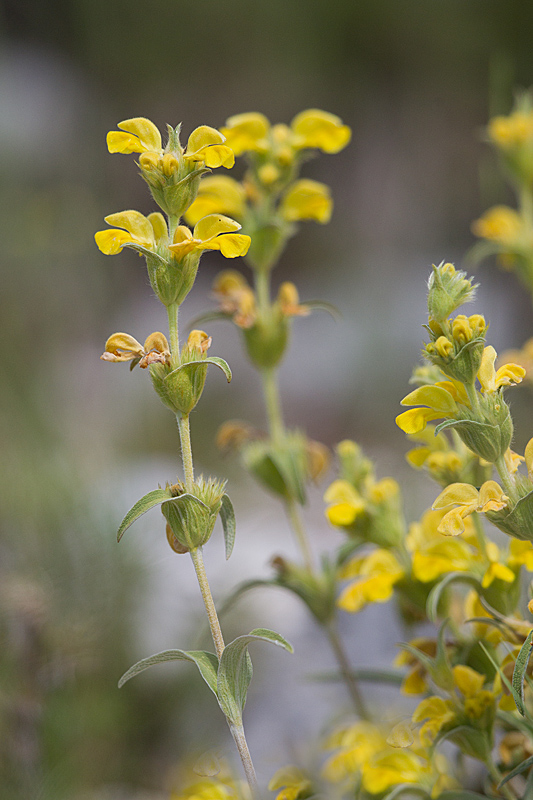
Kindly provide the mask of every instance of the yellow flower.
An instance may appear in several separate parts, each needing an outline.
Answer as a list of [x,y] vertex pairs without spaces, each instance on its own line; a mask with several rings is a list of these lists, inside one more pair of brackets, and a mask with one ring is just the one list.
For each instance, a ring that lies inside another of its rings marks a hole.
[[486,211],[478,220],[472,224],[472,232],[477,236],[504,245],[511,245],[515,244],[522,230],[523,224],[520,215],[514,210],[506,206],[496,206]]
[[235,270],[225,270],[218,274],[213,285],[213,290],[219,302],[221,310],[225,313],[233,315],[233,321],[240,327],[245,329],[253,326],[256,318],[256,309],[255,294],[243,276]]
[[351,725],[337,729],[326,741],[324,748],[337,751],[326,761],[322,771],[324,778],[331,783],[340,783],[349,778],[354,779],[361,768],[372,756],[386,748],[386,738],[380,729],[372,722],[360,721]]
[[417,434],[426,427],[427,422],[441,418],[455,417],[458,408],[450,387],[451,382],[446,381],[439,385],[423,386],[419,387],[402,399],[401,404],[411,406],[420,405],[426,407],[420,408],[413,408],[400,414],[396,419],[396,424],[407,434]]
[[486,709],[494,704],[495,698],[499,691],[483,689],[486,679],[485,675],[477,672],[469,666],[458,664],[452,668],[454,683],[455,687],[460,691],[463,696],[463,706],[466,714],[470,717],[476,719],[481,717]]
[[494,366],[497,356],[495,349],[491,346],[484,348],[481,364],[477,376],[484,393],[494,393],[500,388],[515,385],[521,382],[526,373],[524,368],[516,364],[508,363],[501,367],[496,371]]
[[132,367],[138,363],[141,368],[145,368],[154,363],[170,364],[170,352],[168,342],[163,333],[155,332],[148,336],[143,347],[134,337],[124,333],[115,333],[106,341],[105,350],[100,358],[105,361],[112,362],[120,362],[133,361]]
[[351,525],[359,515],[365,512],[366,506],[366,502],[350,483],[346,480],[338,479],[333,482],[328,488],[324,496],[324,502],[332,504],[325,512],[327,518],[332,525],[341,527]]
[[[145,118],[134,118],[118,123],[119,131],[112,131],[107,134],[107,144],[110,153],[139,153],[146,157],[144,165],[141,159],[140,164],[147,167],[156,160],[163,159],[164,155],[172,155],[163,151],[161,135],[155,124]],[[225,140],[224,134],[209,126],[200,126],[193,131],[189,137],[186,150],[180,147],[179,155],[187,161],[205,163],[208,168],[215,168],[221,166],[231,168],[234,164],[234,153],[228,146],[223,144]],[[161,166],[164,170],[164,161]]]
[[228,176],[220,175],[215,175],[203,179],[200,184],[197,197],[185,213],[185,218],[188,223],[193,226],[202,218],[213,213],[220,213],[238,219],[242,218],[245,212],[245,205],[246,193],[243,185]]
[[281,162],[291,162],[291,152],[307,148],[319,149],[327,153],[337,153],[347,145],[351,137],[350,128],[342,123],[341,119],[333,114],[315,109],[310,109],[300,113],[293,120],[289,129],[286,125],[276,125],[272,127],[265,116],[257,112],[245,113],[230,117],[221,131],[226,137],[227,145],[231,147],[237,156],[248,151],[264,153],[271,149],[275,151]]
[[421,743],[424,747],[430,747],[442,727],[453,720],[455,716],[453,704],[450,700],[444,700],[437,696],[431,696],[421,701],[413,713],[412,718],[413,723],[423,722],[419,735]]
[[371,794],[381,794],[391,787],[402,783],[419,784],[426,778],[431,777],[431,767],[417,755],[411,752],[402,751],[395,751],[391,749],[376,756],[362,767],[362,787]]
[[300,179],[290,186],[281,201],[280,208],[283,218],[290,222],[308,219],[312,219],[322,223],[329,222],[332,212],[332,201],[329,187],[316,181],[305,179]]
[[349,127],[343,124],[340,118],[332,114],[316,109],[310,109],[300,113],[292,120],[291,128],[297,139],[297,148],[317,148],[327,153],[337,153],[349,143],[351,136],[351,131]]
[[298,291],[295,285],[291,282],[283,282],[280,286],[277,299],[277,304],[283,316],[308,316],[311,312],[310,307],[300,304]]
[[250,245],[251,240],[249,236],[236,233],[242,226],[233,220],[220,214],[212,214],[203,218],[196,224],[192,233],[186,226],[181,225],[176,228],[172,243],[168,249],[180,259],[193,252],[201,252],[205,250],[219,250],[227,259],[245,255]]
[[268,784],[268,791],[275,791],[280,790],[276,796],[276,800],[296,800],[299,798],[305,797],[312,793],[312,783],[297,766],[289,765],[277,771]]
[[498,116],[493,118],[490,122],[488,128],[489,137],[494,143],[503,149],[509,149],[523,145],[533,140],[533,112],[525,113],[522,111],[516,111],[508,116]]
[[97,232],[94,237],[98,247],[103,253],[109,255],[119,253],[125,246],[142,250],[156,251],[157,245],[168,242],[168,234],[166,222],[162,214],[158,212],[152,213],[146,217],[138,211],[128,210],[106,216],[104,220],[111,225],[115,225],[120,227]]
[[470,484],[460,483],[451,484],[437,497],[433,505],[433,509],[443,509],[451,505],[459,506],[445,513],[437,530],[445,535],[456,536],[462,533],[465,529],[465,518],[475,511],[499,511],[507,505],[508,498],[503,492],[502,488],[493,480],[489,480],[482,485],[479,491]]
[[381,548],[373,550],[369,555],[351,560],[342,570],[340,577],[345,579],[355,577],[359,579],[345,587],[338,600],[338,606],[344,610],[353,613],[360,611],[367,603],[388,601],[393,594],[394,586],[404,575],[404,570],[396,558],[390,551]]
[[420,523],[413,523],[410,528],[406,543],[408,549],[412,555],[412,571],[415,579],[424,583],[433,581],[439,576],[452,571],[467,571],[471,568],[475,553],[471,546],[462,539],[444,539],[438,531],[444,515],[444,510],[430,510],[423,515]]
[[[401,690],[402,694],[420,694],[426,691],[428,687],[427,676],[427,670],[424,664],[420,661],[410,652],[406,650],[401,650],[394,660],[394,665],[398,667],[406,666],[410,669],[402,683]],[[418,637],[408,642],[410,645],[416,648],[432,658],[436,658],[437,646],[436,640],[425,637]]]

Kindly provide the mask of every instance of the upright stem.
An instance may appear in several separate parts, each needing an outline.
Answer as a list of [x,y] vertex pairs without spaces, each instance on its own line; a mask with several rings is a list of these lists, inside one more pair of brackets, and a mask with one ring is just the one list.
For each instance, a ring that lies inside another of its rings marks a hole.
[[277,379],[277,373],[275,368],[265,368],[261,370],[266,411],[270,434],[273,441],[279,443],[283,438],[285,432]]
[[324,626],[343,678],[349,693],[356,712],[359,717],[364,720],[369,720],[370,716],[356,680],[353,675],[348,659],[334,621]]
[[241,759],[248,783],[252,792],[252,796],[256,798],[259,796],[257,777],[246,739],[243,726],[230,723],[229,725],[231,733],[240,755]]
[[218,617],[207,577],[201,548],[197,548],[190,551],[191,558],[195,569],[202,596],[206,610],[212,636],[217,656],[220,659],[222,655],[225,645]]
[[255,281],[255,285],[258,307],[261,314],[266,316],[270,311],[270,273],[267,269],[254,270]]
[[482,522],[480,516],[478,512],[473,512],[473,514],[471,515],[476,533],[476,537],[479,545],[480,550],[483,555],[488,558],[487,553],[487,541]]
[[495,463],[495,465],[500,477],[506,493],[514,504],[517,500],[515,482],[506,464],[504,456],[500,456]]
[[180,437],[182,458],[185,480],[185,485],[187,492],[192,489],[194,482],[194,470],[190,435],[189,414],[185,415],[177,415]]
[[[487,764],[488,769],[491,776],[497,785],[499,784],[503,777],[502,773],[499,770],[492,759],[491,757],[490,760]],[[517,796],[508,784],[505,784],[500,790],[503,795],[508,800],[517,800]]]
[[170,340],[171,356],[173,366],[177,365],[179,358],[179,345],[178,322],[178,312],[179,308],[178,304],[170,304],[167,308],[169,331]]
[[309,572],[313,572],[314,568],[312,555],[306,532],[303,523],[299,506],[293,497],[285,501],[285,507],[289,520],[297,539],[306,568]]

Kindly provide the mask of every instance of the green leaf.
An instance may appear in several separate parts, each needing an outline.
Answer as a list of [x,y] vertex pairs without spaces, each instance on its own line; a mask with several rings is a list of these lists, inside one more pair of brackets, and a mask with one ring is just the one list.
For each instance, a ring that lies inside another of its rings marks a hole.
[[[397,786],[388,794],[382,800],[394,800],[398,797],[407,792],[412,795],[416,794],[429,799],[431,796],[428,790],[418,784],[404,783]],[[442,795],[439,794],[439,800]]]
[[238,637],[225,647],[220,660],[217,679],[217,695],[220,706],[226,716],[234,724],[241,724],[243,710],[249,685],[253,674],[252,662],[248,652],[248,645],[254,641],[267,641],[282,647],[292,654],[293,648],[281,635],[268,629],[258,628],[245,635]]
[[127,681],[154,665],[172,661],[187,661],[195,663],[204,680],[215,695],[217,695],[217,674],[219,663],[215,654],[203,650],[195,651],[185,651],[177,649],[159,652],[136,663],[122,676],[118,684],[120,689]]
[[499,784],[497,788],[499,789],[509,781],[517,775],[523,772],[530,767],[533,766],[533,756],[531,756],[522,762],[517,766],[508,774],[505,777]]
[[445,578],[433,587],[428,596],[426,604],[426,612],[429,620],[435,624],[437,623],[438,615],[438,606],[442,596],[443,591],[453,582],[463,582],[471,584],[475,588],[481,591],[481,585],[478,579],[471,573],[455,571],[447,574]]
[[228,560],[232,553],[234,545],[236,530],[235,516],[233,506],[228,495],[224,494],[221,499],[220,516],[223,528],[225,543],[225,550],[226,560]]
[[[500,677],[502,682],[513,696],[515,700],[515,704],[517,701],[517,696],[513,687],[505,674],[502,670],[500,665],[494,659],[482,641],[478,641],[480,646]],[[516,723],[520,722],[516,719]]]
[[524,701],[524,680],[529,660],[533,647],[533,629],[528,635],[518,654],[515,665],[512,678],[513,695],[518,709],[522,716],[526,716],[526,711]]
[[143,497],[131,508],[122,521],[118,530],[117,537],[117,541],[120,541],[125,531],[142,515],[152,508],[170,499],[171,496],[168,490],[158,489],[147,494]]
[[208,364],[213,364],[219,367],[224,373],[229,384],[232,378],[232,373],[230,368],[226,361],[222,358],[213,356],[204,359],[191,361],[181,364],[180,366],[173,370],[165,376],[165,380],[180,370],[186,367],[196,367]]
[[187,329],[189,330],[197,328],[200,325],[211,322],[221,320],[232,320],[232,315],[222,311],[216,310],[211,311],[205,312],[197,316],[189,322]]

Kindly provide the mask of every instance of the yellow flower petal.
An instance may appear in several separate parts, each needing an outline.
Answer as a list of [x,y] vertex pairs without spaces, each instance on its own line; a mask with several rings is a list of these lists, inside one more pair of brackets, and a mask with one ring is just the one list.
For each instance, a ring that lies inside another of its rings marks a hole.
[[401,405],[412,406],[418,405],[427,406],[436,411],[441,411],[446,414],[454,414],[457,410],[457,406],[455,401],[451,394],[445,389],[437,386],[420,386],[401,400]]
[[465,665],[460,664],[453,667],[452,671],[455,685],[464,696],[472,696],[481,691],[485,682],[486,676]]
[[332,201],[329,188],[324,184],[309,179],[302,179],[295,182],[289,189],[283,198],[280,206],[282,215],[287,221],[294,221],[312,219],[324,224],[330,221],[332,210]]
[[484,392],[495,392],[497,388],[496,383],[496,374],[494,366],[497,356],[496,350],[492,346],[484,347],[481,364],[477,374],[478,379]]
[[169,346],[168,341],[166,337],[163,333],[159,332],[154,332],[147,337],[144,344],[144,351],[149,352],[152,350],[157,350],[158,352],[162,352],[169,351]]
[[220,251],[225,258],[233,258],[246,255],[252,241],[249,236],[242,234],[231,234],[227,233],[216,237],[201,245],[201,249],[216,249]]
[[146,149],[137,137],[129,133],[117,131],[110,131],[107,135],[106,140],[107,146],[110,153],[120,153],[124,154],[137,153],[145,153]]
[[494,580],[499,579],[509,583],[513,583],[516,577],[515,573],[508,567],[500,563],[492,563],[484,575],[482,581],[482,587],[486,588],[492,584]]
[[105,345],[105,351],[101,358],[102,360],[119,362],[131,360],[134,358],[142,356],[144,352],[142,345],[133,337],[127,333],[118,332],[109,337]]
[[359,505],[345,502],[334,505],[328,508],[325,513],[327,518],[332,525],[341,527],[351,525],[360,514],[364,512],[365,508],[364,501],[361,500]]
[[162,144],[161,135],[157,127],[148,119],[141,117],[126,120],[118,123],[117,127],[125,131],[138,137],[141,146],[144,150],[138,150],[133,152],[155,151],[158,152],[162,151]]
[[500,485],[493,480],[489,480],[482,485],[479,492],[479,503],[478,501],[479,510],[484,511],[497,511],[505,507],[507,504],[508,499]]
[[245,190],[243,186],[232,178],[222,175],[216,175],[205,178],[201,181],[197,198],[185,213],[185,217],[188,223],[194,226],[199,220],[208,215],[215,213],[227,215],[232,218],[244,216],[245,210]]
[[425,428],[428,421],[442,418],[443,414],[440,412],[435,412],[427,408],[414,408],[404,412],[396,417],[395,422],[401,430],[408,434],[415,434],[421,432]]
[[533,480],[533,438],[531,438],[526,446],[524,455],[526,464],[528,470],[528,474],[531,480]]
[[188,141],[186,154],[189,156],[203,148],[213,145],[222,144],[225,140],[224,135],[214,128],[204,125],[196,128],[189,137]]
[[254,112],[235,115],[226,120],[226,126],[220,130],[226,138],[226,145],[230,147],[237,156],[248,150],[257,150],[258,142],[266,137],[270,128],[270,124],[267,118],[262,114]]
[[232,232],[240,230],[242,226],[234,220],[221,214],[212,214],[203,218],[195,225],[193,234],[195,238],[204,242],[224,233]]
[[105,217],[105,220],[108,224],[123,228],[131,234],[131,239],[137,243],[148,248],[153,248],[155,244],[154,230],[150,221],[144,215],[137,211],[133,210],[126,210],[126,211],[114,213]]
[[126,243],[132,243],[132,235],[123,230],[113,229],[108,229],[106,230],[100,231],[95,234],[95,241],[98,247],[103,253],[108,255],[112,254],[116,254],[122,250]]
[[451,510],[444,515],[437,529],[438,532],[448,536],[457,536],[461,534],[465,531],[465,525],[464,518],[476,508],[460,507]]
[[463,483],[453,483],[444,489],[438,496],[432,506],[432,510],[441,509],[453,504],[458,504],[466,506],[475,505],[477,508],[479,494],[476,488],[469,484]]
[[347,145],[351,137],[351,131],[349,127],[343,124],[340,118],[332,114],[316,109],[309,109],[297,115],[291,123],[291,128],[297,136],[297,146],[301,148],[318,148],[327,153],[337,153]]
[[147,218],[151,223],[155,240],[158,244],[168,238],[168,230],[166,221],[163,215],[159,212],[154,212],[149,214]]

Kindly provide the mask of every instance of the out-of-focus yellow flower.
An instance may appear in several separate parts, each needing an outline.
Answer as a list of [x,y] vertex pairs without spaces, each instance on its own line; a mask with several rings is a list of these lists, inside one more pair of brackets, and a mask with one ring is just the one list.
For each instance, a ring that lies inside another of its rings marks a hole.
[[419,733],[421,742],[424,747],[430,747],[442,727],[454,719],[455,713],[453,703],[449,700],[445,700],[437,696],[431,696],[421,701],[415,710],[412,716],[413,723],[423,723]]
[[284,316],[308,316],[311,312],[310,307],[300,304],[298,290],[294,283],[290,282],[283,282],[280,286],[278,293],[277,300],[278,307]]
[[508,499],[499,485],[494,480],[489,480],[482,485],[479,491],[473,485],[462,483],[454,483],[447,487],[436,499],[433,505],[433,509],[444,509],[451,505],[459,506],[447,512],[443,517],[438,527],[439,532],[449,536],[456,536],[462,533],[465,529],[464,519],[475,511],[499,511],[507,505]]
[[371,759],[362,769],[362,787],[371,794],[380,794],[392,787],[402,783],[417,784],[424,783],[432,774],[431,766],[417,755],[411,752],[390,750],[380,754]]
[[131,335],[119,332],[114,334],[106,341],[105,350],[100,358],[105,361],[112,362],[119,362],[134,361],[133,367],[137,362],[141,368],[145,368],[154,363],[170,364],[170,358],[169,344],[164,334],[157,332],[150,334],[142,345]]
[[108,224],[120,227],[97,232],[94,237],[98,248],[105,254],[110,255],[119,253],[126,246],[154,251],[159,244],[168,241],[168,234],[166,222],[162,214],[158,212],[152,213],[146,217],[136,210],[128,210],[109,215],[104,219]]
[[428,510],[422,517],[420,522],[411,524],[406,542],[406,546],[412,555],[412,572],[415,579],[424,583],[433,581],[441,575],[454,571],[466,571],[470,570],[477,554],[474,548],[468,543],[462,539],[443,538],[439,530],[445,512],[441,510]]
[[477,220],[472,223],[472,232],[477,236],[504,245],[511,245],[515,244],[521,233],[523,225],[522,219],[518,213],[512,208],[505,206],[496,206],[489,209]]
[[331,484],[326,491],[324,497],[325,502],[331,504],[326,510],[326,516],[331,524],[335,526],[347,526],[352,524],[357,517],[365,511],[366,507],[366,503],[363,498],[347,480],[337,479]]
[[324,224],[330,221],[333,205],[330,190],[326,185],[313,180],[301,179],[291,185],[283,197],[280,206],[281,213],[284,219],[291,222],[301,220],[312,219]]
[[206,216],[215,213],[227,215],[238,220],[243,218],[245,210],[246,191],[243,185],[226,175],[214,175],[205,178],[201,181],[196,199],[185,213],[185,218],[188,223],[193,226],[201,219]]
[[192,233],[186,226],[181,225],[177,227],[173,238],[173,242],[168,249],[181,259],[192,252],[200,252],[206,250],[219,250],[227,259],[245,255],[248,250],[251,240],[249,236],[236,233],[242,226],[237,222],[220,214],[212,214],[203,218],[196,224]]
[[388,601],[393,594],[394,586],[405,574],[401,565],[392,553],[388,550],[381,548],[373,550],[369,555],[353,559],[346,564],[342,570],[339,577],[343,579],[358,578],[344,589],[338,600],[339,607],[348,612],[355,613],[361,610],[367,603]]
[[[409,671],[403,681],[401,688],[402,694],[420,694],[428,690],[427,671],[425,665],[414,656],[411,652],[402,649],[396,657],[393,664],[398,667],[409,666]],[[436,657],[437,647],[435,639],[430,639],[426,637],[418,637],[408,642],[409,644],[432,658]]]
[[516,111],[508,116],[498,116],[493,118],[490,122],[488,128],[488,133],[490,138],[493,142],[504,150],[520,146],[533,141],[533,112],[526,113],[522,111]]
[[466,665],[458,664],[452,668],[454,683],[455,687],[460,691],[463,696],[463,705],[466,715],[471,718],[476,719],[480,718],[488,707],[494,704],[495,699],[500,690],[498,685],[496,691],[483,688],[486,681],[486,676],[478,672]]
[[[148,161],[155,158],[158,162],[164,156],[161,135],[155,124],[145,118],[134,118],[117,123],[121,131],[110,131],[107,135],[107,141],[109,152],[114,153],[139,153],[149,157],[144,166],[148,166]],[[187,147],[185,151],[181,147],[181,154],[184,159],[193,162],[204,162],[207,167],[214,168],[221,166],[231,168],[234,163],[234,155],[232,150],[224,144],[225,138],[220,132],[209,126],[200,126],[193,131],[189,137]]]
[[225,270],[218,274],[213,285],[213,290],[221,309],[225,313],[233,315],[233,320],[239,327],[248,328],[254,324],[256,317],[256,307],[255,294],[242,274],[234,270]]
[[519,384],[522,380],[525,374],[525,369],[517,364],[508,363],[501,367],[496,371],[494,366],[497,356],[495,349],[491,346],[484,348],[481,364],[477,376],[484,393],[494,393],[500,388]]
[[396,423],[405,433],[416,434],[422,431],[426,426],[427,422],[437,419],[450,417],[454,418],[458,411],[456,400],[450,390],[451,382],[447,381],[436,385],[419,387],[402,399],[401,404],[411,406],[425,406],[420,408],[413,408],[400,414],[396,419]]
[[362,721],[338,729],[325,741],[325,749],[337,751],[325,762],[322,772],[325,779],[333,783],[341,783],[350,778],[355,779],[359,770],[372,756],[386,748],[386,738],[382,731],[374,723]]
[[279,791],[275,800],[297,800],[297,798],[304,798],[310,795],[312,791],[312,784],[308,777],[297,767],[292,765],[289,765],[277,771],[268,784],[268,791]]
[[516,578],[516,574],[507,566],[501,562],[500,550],[494,542],[488,542],[486,546],[486,553],[490,563],[482,579],[482,587],[487,588],[497,579],[501,580],[507,583],[512,583]]
[[[290,152],[308,148],[319,149],[327,153],[337,153],[347,145],[351,137],[350,128],[342,123],[340,118],[332,114],[316,109],[310,109],[300,113],[293,120],[289,129],[286,125],[271,126],[267,118],[258,112],[244,113],[230,117],[221,131],[225,135],[227,145],[231,147],[236,156],[248,151],[264,153],[271,149],[276,151],[281,161],[290,160]],[[287,158],[283,158],[284,150],[288,150]]]
[[498,363],[503,366],[509,363],[517,364],[524,368],[525,372],[524,379],[529,382],[533,382],[533,338],[529,338],[524,344],[521,350],[510,350],[503,353],[499,358]]

